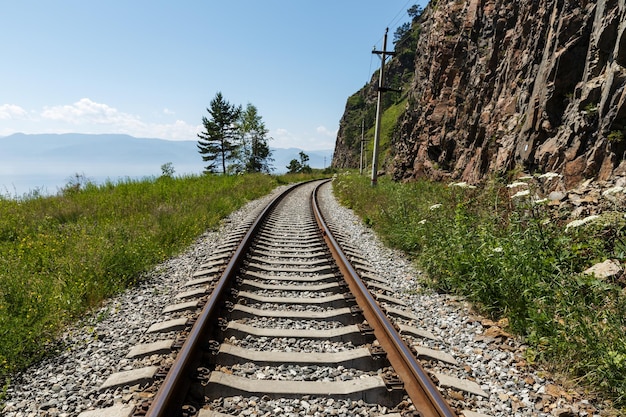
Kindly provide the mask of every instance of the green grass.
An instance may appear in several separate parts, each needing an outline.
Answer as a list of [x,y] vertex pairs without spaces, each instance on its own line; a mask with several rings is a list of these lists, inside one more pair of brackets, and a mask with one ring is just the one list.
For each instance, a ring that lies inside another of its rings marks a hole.
[[624,261],[626,247],[623,241],[626,225],[623,213],[607,213],[594,221],[579,227],[566,229],[564,213],[550,213],[545,203],[536,203],[527,196],[512,198],[513,191],[495,179],[482,188],[471,189],[424,181],[405,184],[394,183],[382,178],[377,187],[371,188],[368,178],[347,174],[338,176],[334,183],[335,193],[344,204],[351,208],[388,244],[407,252],[427,275],[428,285],[438,291],[462,295],[471,301],[487,315],[495,319],[507,318],[512,331],[523,337],[529,346],[526,359],[530,362],[538,362],[552,370],[565,373],[592,391],[597,392],[620,407],[626,407],[626,293],[622,284],[581,274],[588,267],[609,258]]
[[[406,106],[406,99],[401,101],[388,107],[381,115],[381,129],[380,136],[379,151],[383,160],[388,156],[392,134],[394,129],[395,129],[399,119]],[[365,147],[369,155],[373,151],[375,134],[375,124],[366,132],[365,136],[367,143]]]
[[223,218],[246,203],[268,193],[276,186],[321,176],[317,171],[312,175],[277,176],[257,175],[229,176],[193,176],[140,181],[126,181],[99,186],[77,182],[68,185],[59,195],[51,197],[32,196],[20,199],[0,198],[0,381],[4,387],[14,374],[50,352],[61,330],[107,298],[137,283],[142,274],[166,259],[181,252],[206,230],[217,228]]

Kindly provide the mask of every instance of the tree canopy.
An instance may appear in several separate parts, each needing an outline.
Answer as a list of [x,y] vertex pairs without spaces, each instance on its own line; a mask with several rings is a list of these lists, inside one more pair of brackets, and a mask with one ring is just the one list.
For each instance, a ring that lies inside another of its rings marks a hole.
[[198,148],[204,162],[210,162],[205,168],[205,173],[215,173],[220,164],[222,174],[245,172],[270,172],[271,151],[267,142],[272,139],[267,136],[268,132],[256,107],[249,102],[245,109],[231,104],[225,100],[221,92],[217,92],[208,109],[210,117],[202,117],[203,125],[205,130],[199,134]]
[[299,160],[295,159],[292,159],[289,164],[286,168],[288,169],[288,173],[310,173],[312,170],[308,163],[309,159],[308,155],[301,150],[299,153]]
[[222,173],[226,173],[227,161],[232,159],[235,148],[233,142],[236,138],[236,122],[240,116],[241,112],[241,107],[234,106],[224,99],[221,92],[217,92],[215,97],[210,101],[210,106],[207,110],[211,117],[203,117],[202,120],[205,130],[198,134],[199,140],[198,147],[203,160],[210,163],[205,168],[205,172],[210,173],[216,172],[217,165],[221,163]]
[[267,173],[271,172],[271,168],[269,162],[273,161],[268,143],[271,138],[267,137],[268,131],[256,107],[249,103],[241,114],[239,121],[239,126],[240,140],[237,153],[238,165],[243,172],[252,173],[260,172]]

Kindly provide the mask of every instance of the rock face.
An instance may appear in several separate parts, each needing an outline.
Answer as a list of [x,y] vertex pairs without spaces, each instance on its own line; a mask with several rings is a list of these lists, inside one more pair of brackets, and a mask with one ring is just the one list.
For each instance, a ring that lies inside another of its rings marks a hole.
[[[415,59],[415,70],[406,108],[392,137],[393,162],[385,169],[399,180],[425,176],[434,179],[455,179],[474,183],[495,172],[506,172],[516,168],[532,172],[557,172],[562,174],[566,187],[572,187],[587,178],[605,180],[617,174],[626,174],[626,164],[623,160],[626,147],[626,0],[449,0],[432,2],[413,26],[419,25],[420,32]],[[341,134],[337,143],[337,153],[343,154]]]

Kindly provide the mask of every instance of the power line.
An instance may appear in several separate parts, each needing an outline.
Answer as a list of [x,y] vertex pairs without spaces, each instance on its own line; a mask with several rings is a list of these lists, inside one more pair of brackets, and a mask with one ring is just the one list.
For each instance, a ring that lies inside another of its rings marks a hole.
[[[408,0],[403,7],[399,10],[395,16],[386,27],[386,28],[393,27],[393,24],[394,26],[396,20],[398,20],[406,14],[408,14],[407,11],[407,7],[410,3],[416,1],[414,0]],[[382,36],[375,41],[375,45],[382,41],[384,36]]]
[[405,17],[403,16],[407,14],[407,7],[413,0],[408,0],[404,6],[401,9],[387,26],[388,27],[393,27],[397,24],[396,20],[400,21],[399,20],[399,19]]

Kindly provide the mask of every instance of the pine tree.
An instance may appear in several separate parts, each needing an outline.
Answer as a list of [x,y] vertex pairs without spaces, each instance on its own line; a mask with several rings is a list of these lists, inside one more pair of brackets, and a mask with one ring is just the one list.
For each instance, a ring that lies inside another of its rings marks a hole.
[[240,117],[242,111],[240,106],[234,106],[224,99],[221,92],[217,92],[213,100],[211,100],[209,108],[206,108],[211,118],[203,117],[202,120],[205,130],[198,134],[199,140],[197,146],[204,162],[210,162],[205,168],[205,173],[215,173],[219,163],[221,163],[222,173],[227,173],[227,162],[231,161],[235,155],[236,145],[234,142],[237,136],[238,128],[236,123]]

